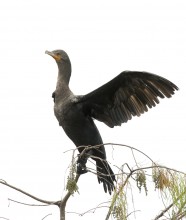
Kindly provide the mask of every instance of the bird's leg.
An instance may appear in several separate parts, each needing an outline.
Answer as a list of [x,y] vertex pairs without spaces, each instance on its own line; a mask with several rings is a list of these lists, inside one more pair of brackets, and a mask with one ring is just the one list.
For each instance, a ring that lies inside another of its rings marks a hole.
[[77,166],[77,173],[79,174],[83,174],[88,172],[86,166],[87,161],[88,159],[92,154],[92,150],[88,150],[90,151],[86,151],[88,152],[86,153],[82,156],[79,155],[81,154],[78,155]]
[[77,166],[77,174],[82,174],[87,173],[87,170],[86,165],[88,157],[86,155],[80,156],[80,154],[78,155]]

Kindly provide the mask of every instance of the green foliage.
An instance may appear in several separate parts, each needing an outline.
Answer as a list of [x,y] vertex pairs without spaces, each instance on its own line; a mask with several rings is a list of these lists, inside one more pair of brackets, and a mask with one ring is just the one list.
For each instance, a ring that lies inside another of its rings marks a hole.
[[174,205],[172,209],[172,213],[173,219],[182,219],[179,217],[186,216],[186,176],[180,175],[179,176],[176,172],[174,175],[174,180],[171,185],[170,188],[170,192],[172,199]]
[[170,205],[170,209],[167,210],[168,213],[170,217],[170,219],[175,220],[184,219],[182,218],[186,216],[186,175],[182,173],[175,171],[172,170],[168,168],[166,168],[156,167],[152,169],[152,175],[153,181],[155,184],[155,188],[160,190],[160,192],[162,192],[164,196],[166,201],[169,201]]
[[162,168],[158,167],[154,167],[156,168],[152,168],[152,177],[153,181],[155,184],[155,189],[158,189],[162,191],[163,190],[166,188],[170,187],[170,183],[171,183],[172,176],[171,172],[167,169]]
[[70,168],[69,175],[67,178],[66,190],[68,190],[72,196],[75,192],[79,192],[78,191],[77,181],[75,180],[76,174],[76,164],[74,156],[74,155],[73,153],[72,160]]
[[113,217],[118,220],[126,220],[127,218],[126,214],[127,210],[126,205],[127,207],[126,202],[126,200],[125,193],[121,190],[118,195],[116,195],[116,191],[114,196],[118,196],[117,197],[115,202],[113,206],[112,213]]
[[112,196],[111,209],[112,210],[111,212],[114,219],[119,220],[127,220],[127,201],[125,192],[124,187],[126,183],[127,185],[127,179],[123,177],[125,176],[123,174],[119,174],[117,177],[117,185],[114,191],[113,198]]
[[[140,192],[141,192],[143,188],[147,196],[148,193],[147,184],[147,175],[145,171],[147,169],[152,169],[152,179],[155,185],[155,189],[159,190],[162,194],[163,204],[168,203],[168,205],[162,213],[158,219],[166,213],[169,215],[171,220],[179,220],[183,219],[186,215],[186,175],[175,170],[154,164],[150,167],[142,168],[138,168],[135,170],[130,170],[130,173],[121,172],[118,176],[117,183],[112,200],[110,208],[113,218],[119,220],[127,220],[128,218],[127,211],[128,213],[127,204],[127,198],[126,194],[127,186],[130,180],[134,180],[135,181]],[[132,177],[135,176],[135,178]]]
[[141,193],[141,190],[143,187],[147,196],[148,189],[147,191],[146,176],[144,170],[138,170],[136,174],[136,178],[134,179],[136,179],[136,183],[139,190]]
[[71,194],[73,195],[75,192],[78,192],[78,187],[76,183],[75,179],[71,179],[68,175],[67,179],[67,183],[66,188],[70,193]]
[[[106,220],[108,220],[111,214],[114,219],[119,220],[127,220],[129,216],[132,212],[128,215],[128,207],[127,205],[129,197],[127,195],[128,186],[133,180],[140,192],[143,190],[145,191],[146,195],[148,195],[147,182],[151,176],[153,184],[154,182],[155,189],[161,193],[163,202],[165,209],[154,219],[159,219],[164,216],[169,214],[169,219],[174,220],[180,220],[186,217],[186,174],[183,173],[170,168],[155,164],[151,159],[152,165],[140,168],[135,159],[137,169],[131,169],[128,164],[123,164],[117,175],[117,181],[107,216],[106,215]],[[76,168],[76,162],[73,155],[68,178],[66,188],[72,195],[76,192],[78,192]],[[124,166],[128,168],[125,172]],[[132,197],[132,202],[134,201]]]

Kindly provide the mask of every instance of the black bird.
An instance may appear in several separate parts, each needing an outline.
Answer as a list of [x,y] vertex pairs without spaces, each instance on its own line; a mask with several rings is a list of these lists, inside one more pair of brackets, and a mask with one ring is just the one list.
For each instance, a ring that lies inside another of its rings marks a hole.
[[[177,86],[168,80],[160,76],[151,73],[135,71],[126,71],[122,72],[109,82],[95,90],[83,96],[77,96],[73,94],[69,87],[69,83],[71,75],[71,62],[66,52],[62,50],[55,50],[51,52],[46,51],[46,53],[54,58],[58,66],[58,78],[55,92],[53,94],[54,102],[54,112],[57,119],[67,135],[77,147],[82,146],[91,146],[103,144],[101,136],[93,120],[93,118],[105,123],[108,126],[112,128],[132,119],[132,116],[139,116],[148,111],[148,108],[152,108],[159,103],[158,97],[161,98],[165,97],[170,98],[178,88]],[[96,161],[97,173],[99,183],[102,182],[105,191],[111,193],[113,191],[114,187],[115,176],[106,159],[106,154],[104,146],[102,146],[98,149],[91,150],[88,153],[92,159]],[[86,172],[86,164],[87,158],[79,158],[78,163],[77,170],[80,174]],[[78,148],[80,154],[84,148]]]

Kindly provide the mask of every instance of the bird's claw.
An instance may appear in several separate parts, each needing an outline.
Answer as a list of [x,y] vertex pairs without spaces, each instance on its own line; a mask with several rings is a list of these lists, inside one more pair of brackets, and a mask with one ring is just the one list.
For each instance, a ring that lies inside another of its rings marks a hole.
[[87,165],[82,165],[81,163],[77,163],[77,174],[81,174],[79,175],[87,173],[88,172],[86,166]]
[[77,167],[77,174],[81,174],[79,175],[84,174],[88,172],[86,167],[87,157],[80,157],[78,154]]

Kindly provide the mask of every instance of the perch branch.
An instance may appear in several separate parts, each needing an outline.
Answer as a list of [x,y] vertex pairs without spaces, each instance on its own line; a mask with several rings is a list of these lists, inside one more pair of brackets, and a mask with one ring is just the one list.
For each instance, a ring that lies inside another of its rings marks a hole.
[[59,201],[55,202],[56,201],[50,201],[41,199],[35,196],[34,196],[31,194],[27,192],[12,185],[7,183],[6,181],[2,180],[0,180],[0,184],[2,184],[19,192],[25,195],[26,195],[31,198],[42,203],[44,203],[50,205],[58,205]]
[[[68,191],[64,198],[61,200],[60,204],[59,208],[60,206],[60,220],[65,220],[65,210],[66,204],[68,200],[72,194]],[[75,180],[76,184],[77,183],[80,176],[81,175],[77,174]]]

